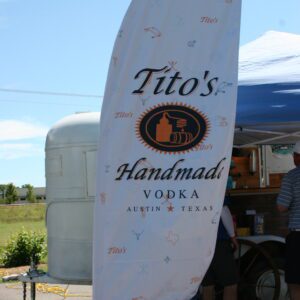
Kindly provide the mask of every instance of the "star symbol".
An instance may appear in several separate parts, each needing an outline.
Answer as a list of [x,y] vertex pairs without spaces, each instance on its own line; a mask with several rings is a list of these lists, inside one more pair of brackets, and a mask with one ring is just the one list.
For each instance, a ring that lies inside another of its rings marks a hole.
[[167,256],[164,260],[166,263],[169,263],[171,259],[169,259],[171,258]]
[[146,216],[146,212],[144,208],[142,206],[140,209],[141,213],[141,215],[144,219]]
[[173,207],[171,203],[167,208],[168,212],[173,212],[174,208],[174,205]]

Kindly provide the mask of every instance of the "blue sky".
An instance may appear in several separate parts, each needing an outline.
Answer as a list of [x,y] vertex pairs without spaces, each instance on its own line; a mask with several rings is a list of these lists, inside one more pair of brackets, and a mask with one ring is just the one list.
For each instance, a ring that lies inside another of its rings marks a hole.
[[[0,0],[0,161],[0,183],[12,182],[18,186],[28,183],[38,186],[45,186],[44,167],[44,151],[45,137],[50,127],[60,119],[75,112],[82,111],[100,111],[102,97],[72,97],[6,92],[4,89],[54,92],[93,95],[103,96],[107,71],[114,40],[130,0],[114,0],[108,1],[90,0],[86,1],[80,0],[48,0],[43,1],[33,0]],[[242,45],[255,39],[267,31],[272,30],[283,31],[300,34],[300,0],[243,0],[240,44]]]

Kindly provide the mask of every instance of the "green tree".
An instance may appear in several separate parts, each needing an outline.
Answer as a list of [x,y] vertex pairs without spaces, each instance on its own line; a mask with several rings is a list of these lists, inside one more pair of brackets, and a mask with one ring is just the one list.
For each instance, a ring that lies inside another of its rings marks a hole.
[[18,195],[15,185],[13,183],[9,183],[6,187],[5,197],[6,199],[6,203],[10,204],[18,200]]
[[4,199],[5,198],[5,194],[7,186],[6,184],[0,184],[0,195],[1,199]]
[[27,190],[26,196],[26,200],[31,203],[37,202],[36,201],[36,197],[34,193],[34,188],[33,186],[29,184],[26,184],[22,186],[22,188],[26,188]]

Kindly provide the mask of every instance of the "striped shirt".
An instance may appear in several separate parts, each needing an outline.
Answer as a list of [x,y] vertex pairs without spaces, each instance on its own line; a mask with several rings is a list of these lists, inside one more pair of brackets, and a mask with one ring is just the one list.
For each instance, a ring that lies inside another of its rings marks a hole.
[[277,204],[287,207],[289,211],[289,223],[288,227],[291,229],[300,229],[300,165],[287,173],[283,179],[280,192],[277,199]]

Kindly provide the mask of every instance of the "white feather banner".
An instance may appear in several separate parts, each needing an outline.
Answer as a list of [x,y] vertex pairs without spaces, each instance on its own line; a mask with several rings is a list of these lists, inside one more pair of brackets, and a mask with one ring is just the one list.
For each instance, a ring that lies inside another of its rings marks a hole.
[[101,114],[97,174],[97,196],[95,206],[93,265],[93,300],[188,300],[195,294],[212,258],[220,214],[222,206],[230,162],[236,109],[238,53],[241,0],[133,0],[124,19],[116,40],[109,71]]

